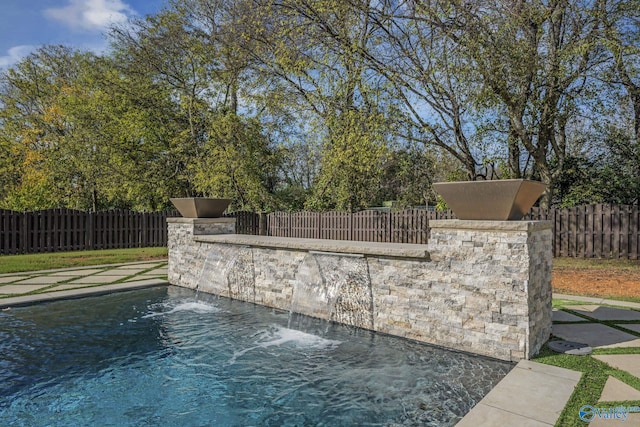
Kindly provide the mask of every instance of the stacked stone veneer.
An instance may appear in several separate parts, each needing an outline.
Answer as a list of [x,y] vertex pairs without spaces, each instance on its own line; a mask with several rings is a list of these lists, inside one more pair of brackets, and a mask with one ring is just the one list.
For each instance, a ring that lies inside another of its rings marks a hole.
[[[173,284],[286,310],[293,308],[302,313],[459,350],[515,361],[535,355],[548,338],[551,330],[551,225],[547,222],[517,221],[462,221],[452,220],[430,221],[431,237],[428,245],[370,243],[235,235],[233,219],[193,219],[173,218],[168,220],[169,234],[169,281]],[[337,288],[327,291],[327,282],[340,283]],[[333,308],[323,312],[323,304]]]

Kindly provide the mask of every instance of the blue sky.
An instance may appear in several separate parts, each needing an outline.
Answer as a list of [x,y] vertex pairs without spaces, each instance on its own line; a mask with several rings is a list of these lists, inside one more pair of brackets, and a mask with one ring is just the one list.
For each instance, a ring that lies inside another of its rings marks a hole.
[[0,69],[10,66],[40,46],[50,44],[62,44],[81,49],[101,52],[107,45],[104,31],[113,23],[122,23],[132,17],[140,17],[157,12],[166,4],[166,0],[0,0]]

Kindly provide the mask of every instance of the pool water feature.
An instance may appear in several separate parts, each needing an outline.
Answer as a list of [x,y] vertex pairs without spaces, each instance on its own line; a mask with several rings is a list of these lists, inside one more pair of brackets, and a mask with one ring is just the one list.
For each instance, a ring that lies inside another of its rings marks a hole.
[[510,363],[447,350],[399,338],[225,298],[221,298],[178,287],[163,287],[68,301],[54,302],[0,312],[0,426],[56,426],[89,425],[118,426],[165,425],[197,426],[396,425],[452,426],[514,366]]

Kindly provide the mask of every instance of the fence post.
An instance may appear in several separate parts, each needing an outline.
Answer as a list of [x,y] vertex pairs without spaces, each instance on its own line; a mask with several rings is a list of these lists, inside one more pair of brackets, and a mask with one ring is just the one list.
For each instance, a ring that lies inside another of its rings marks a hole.
[[260,212],[258,215],[258,235],[263,236],[264,236],[268,235],[267,228],[267,214],[264,212]]
[[85,241],[86,249],[95,249],[96,240],[95,237],[95,212],[88,212],[86,216],[86,226],[87,228],[85,236],[86,236]]
[[29,213],[23,212],[21,215],[21,232],[22,238],[20,244],[20,253],[29,253],[29,238],[30,228],[28,224],[29,222],[28,217]]

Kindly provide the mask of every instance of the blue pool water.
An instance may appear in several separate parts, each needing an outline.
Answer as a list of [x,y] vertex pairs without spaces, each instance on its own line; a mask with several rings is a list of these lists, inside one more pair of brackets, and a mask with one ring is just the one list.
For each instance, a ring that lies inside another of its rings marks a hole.
[[394,337],[346,327],[259,306],[201,294],[175,287],[164,287],[68,301],[54,302],[0,312],[0,426],[362,426],[395,425],[452,426],[514,366],[508,363],[445,350]]

